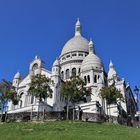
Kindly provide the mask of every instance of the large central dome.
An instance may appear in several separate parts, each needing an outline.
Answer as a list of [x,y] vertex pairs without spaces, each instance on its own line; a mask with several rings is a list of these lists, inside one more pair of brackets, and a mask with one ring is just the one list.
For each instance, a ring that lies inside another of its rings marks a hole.
[[67,42],[64,46],[63,51],[62,49],[61,56],[62,56],[69,53],[74,52],[87,52],[88,54],[88,45],[89,41],[81,35],[81,25],[79,19],[78,20],[76,23],[75,28],[75,36],[68,41]]
[[63,49],[61,53],[61,56],[70,52],[76,52],[74,51],[84,52],[88,52],[88,45],[89,41],[80,35],[79,36],[75,36],[72,38],[65,44]]

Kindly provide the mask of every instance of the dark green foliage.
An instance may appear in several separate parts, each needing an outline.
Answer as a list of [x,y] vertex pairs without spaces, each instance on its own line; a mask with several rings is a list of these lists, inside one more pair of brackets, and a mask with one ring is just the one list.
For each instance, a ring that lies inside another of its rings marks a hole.
[[6,97],[7,98],[12,101],[13,104],[16,105],[17,105],[20,98],[20,96],[18,96],[16,91],[15,88],[16,87],[13,87],[11,82],[5,80],[2,80],[1,84],[0,82],[0,93],[2,94],[1,98],[2,102],[5,102]]
[[52,79],[48,78],[44,75],[39,74],[34,76],[33,75],[31,82],[29,90],[28,89],[29,94],[33,95],[34,96],[39,99],[40,103],[42,100],[43,99],[47,99],[45,98],[49,97],[51,98],[52,96],[52,92],[53,92],[51,88],[50,89],[51,80]]
[[70,77],[72,78],[68,81],[62,83],[61,91],[61,95],[64,97],[66,98],[64,99],[71,101],[69,102],[75,103],[83,99],[84,96],[89,96],[91,93],[89,88],[88,90],[85,86],[85,83],[82,79],[77,76],[73,77]]
[[121,99],[119,100],[124,101],[123,95],[121,93],[116,87],[112,85],[112,86],[102,88],[100,92],[101,97],[104,99],[106,99],[108,105],[109,104],[116,103],[117,99]]

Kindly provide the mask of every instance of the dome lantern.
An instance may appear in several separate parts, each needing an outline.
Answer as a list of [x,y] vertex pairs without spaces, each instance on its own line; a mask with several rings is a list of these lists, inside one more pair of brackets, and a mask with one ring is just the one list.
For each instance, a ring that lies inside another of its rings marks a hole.
[[112,60],[110,60],[109,68],[114,68],[114,66],[112,62]]
[[75,36],[81,36],[81,24],[79,19],[78,17],[75,27]]
[[94,44],[93,43],[92,39],[90,39],[90,41],[88,45],[89,45],[89,53],[94,53],[95,54]]

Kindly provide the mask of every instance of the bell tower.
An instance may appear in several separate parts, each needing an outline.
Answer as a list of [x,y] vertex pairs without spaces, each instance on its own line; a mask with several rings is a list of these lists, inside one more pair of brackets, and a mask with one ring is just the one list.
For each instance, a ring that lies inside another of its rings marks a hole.
[[60,83],[61,83],[60,79],[61,81],[60,76],[60,64],[58,59],[57,58],[53,64],[52,71],[51,81],[52,79],[53,83],[53,110],[55,111],[59,111],[60,109]]
[[30,65],[29,71],[31,78],[33,75],[40,74],[41,74],[41,67],[42,69],[44,64],[43,61],[37,56],[35,56],[35,58]]

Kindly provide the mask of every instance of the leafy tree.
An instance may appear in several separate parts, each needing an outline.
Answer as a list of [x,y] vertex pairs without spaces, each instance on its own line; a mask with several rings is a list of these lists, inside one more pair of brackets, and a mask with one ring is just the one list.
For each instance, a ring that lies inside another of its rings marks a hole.
[[[0,90],[1,96],[0,97],[1,103],[1,107],[2,113],[3,114],[3,111],[4,105],[7,99],[11,101],[13,101],[11,102],[15,105],[17,105],[20,98],[20,96],[18,96],[16,91],[15,88],[16,87],[13,87],[11,82],[5,80],[2,80],[1,84],[0,82]],[[1,120],[3,117],[3,115],[2,116]],[[5,118],[4,119],[5,121]]]
[[16,87],[13,87],[11,82],[5,80],[2,80],[1,84],[0,82],[0,89],[1,97],[1,101],[4,102],[7,97],[9,101],[10,99],[14,105],[17,105],[19,100],[20,96],[18,96],[16,91],[15,88]]
[[[71,77],[70,80],[63,82],[61,88],[61,94],[65,99],[67,103],[67,119],[68,119],[69,103],[71,102],[74,106],[75,108],[75,103],[79,102],[81,99],[82,101],[85,96],[89,96],[91,92],[90,91],[90,90],[85,87],[85,82],[78,76],[73,76],[75,77]],[[74,115],[73,118],[74,120]]]
[[103,99],[106,99],[108,105],[109,104],[116,103],[117,99],[120,99],[122,102],[124,99],[121,93],[116,87],[112,85],[112,86],[102,88],[100,92],[100,96],[101,95]]
[[48,97],[52,98],[52,92],[53,92],[51,88],[50,89],[51,79],[46,77],[45,75],[38,74],[34,76],[33,77],[31,81],[29,91],[28,89],[29,94],[33,95],[34,96],[39,99],[39,102],[42,102],[43,98],[44,100]]
[[[29,90],[28,91],[30,95],[34,96],[39,99],[39,105],[40,107],[40,103],[42,102],[43,98],[44,100],[48,97],[52,98],[52,92],[53,92],[51,88],[50,89],[51,79],[46,77],[45,75],[38,74],[34,76],[33,76],[31,81]],[[39,117],[39,108],[38,110],[38,119]]]
[[102,88],[100,91],[100,93],[99,93],[103,99],[106,99],[107,106],[108,104],[110,107],[110,104],[116,103],[118,98],[120,101],[124,101],[123,95],[121,93],[114,85],[110,85],[112,86]]

